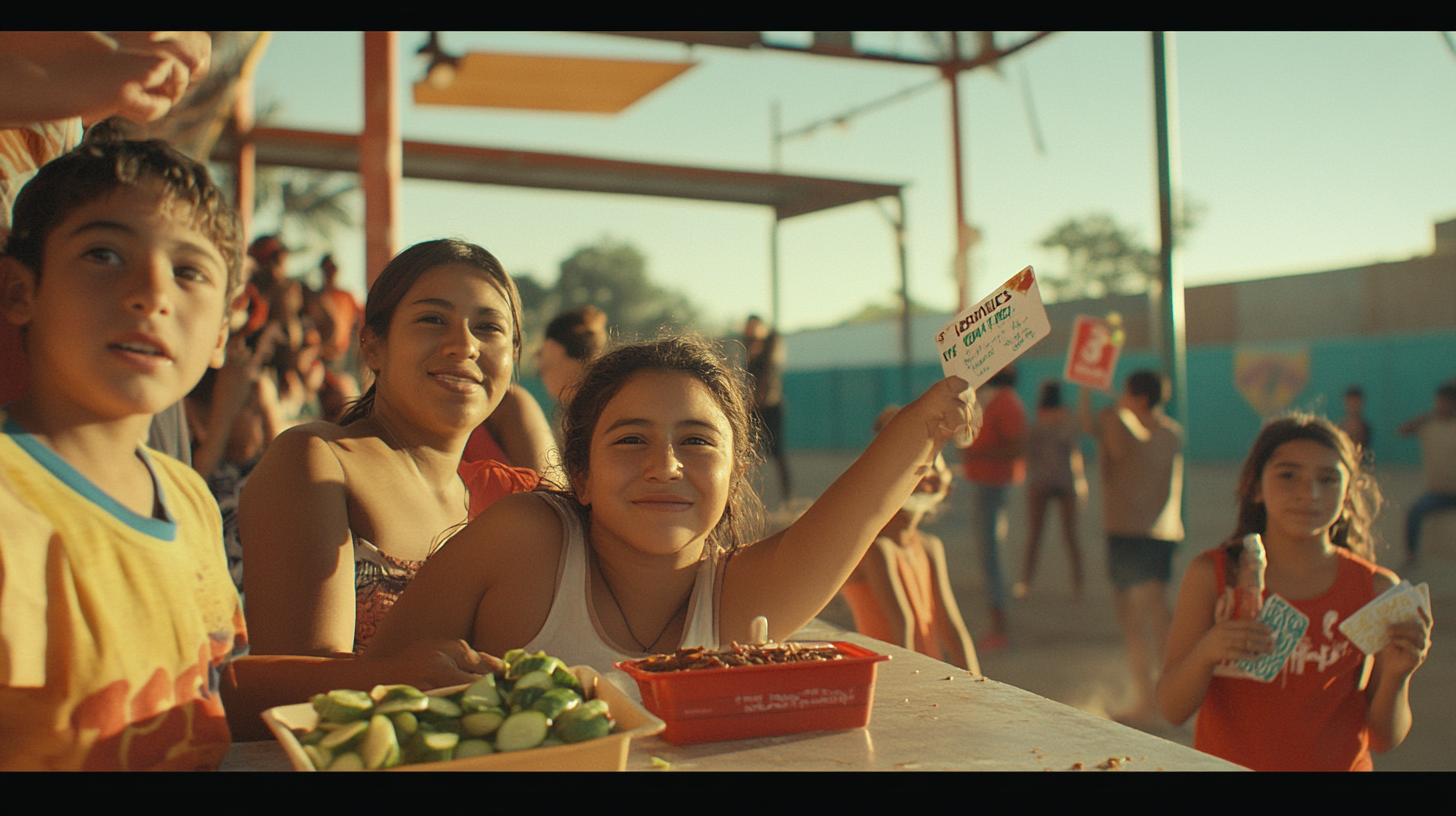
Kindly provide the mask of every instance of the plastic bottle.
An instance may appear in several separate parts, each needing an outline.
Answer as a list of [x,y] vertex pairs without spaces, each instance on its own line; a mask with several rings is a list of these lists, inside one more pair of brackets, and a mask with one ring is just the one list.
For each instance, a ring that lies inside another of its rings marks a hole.
[[1263,602],[1264,578],[1267,561],[1261,538],[1258,534],[1249,534],[1242,539],[1242,551],[1238,560],[1238,569],[1236,578],[1231,587],[1233,594],[1230,610],[1233,618],[1257,620],[1262,610]]

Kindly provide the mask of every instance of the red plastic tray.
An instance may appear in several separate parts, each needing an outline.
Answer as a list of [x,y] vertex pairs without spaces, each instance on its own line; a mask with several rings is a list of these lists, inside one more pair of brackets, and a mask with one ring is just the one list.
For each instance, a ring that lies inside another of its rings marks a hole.
[[614,664],[637,681],[645,708],[666,722],[663,739],[678,745],[762,737],[821,730],[841,730],[867,726],[871,714],[877,663],[891,658],[851,643],[831,643],[846,655],[839,660],[650,673],[636,668],[637,661],[625,661]]

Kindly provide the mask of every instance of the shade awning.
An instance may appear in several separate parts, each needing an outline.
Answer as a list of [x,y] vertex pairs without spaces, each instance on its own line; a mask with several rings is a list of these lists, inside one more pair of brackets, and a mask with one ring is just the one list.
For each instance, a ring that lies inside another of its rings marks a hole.
[[692,62],[673,62],[565,57],[503,53],[471,52],[461,57],[444,87],[437,87],[429,80],[414,83],[413,93],[416,104],[602,113],[618,113],[693,66]]

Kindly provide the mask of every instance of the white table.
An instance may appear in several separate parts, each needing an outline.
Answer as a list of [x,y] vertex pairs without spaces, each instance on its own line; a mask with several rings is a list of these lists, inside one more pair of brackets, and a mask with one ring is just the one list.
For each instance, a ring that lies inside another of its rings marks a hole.
[[[1124,771],[1241,770],[1237,765],[1052,701],[1023,690],[977,676],[919,654],[815,621],[795,636],[801,640],[847,640],[893,657],[879,664],[871,722],[867,728],[675,747],[657,736],[633,741],[627,770],[657,770],[653,757],[668,762],[673,771],[852,770],[930,770],[985,771],[1104,770],[1111,764]],[[289,770],[288,762],[275,742],[234,744],[222,770]]]

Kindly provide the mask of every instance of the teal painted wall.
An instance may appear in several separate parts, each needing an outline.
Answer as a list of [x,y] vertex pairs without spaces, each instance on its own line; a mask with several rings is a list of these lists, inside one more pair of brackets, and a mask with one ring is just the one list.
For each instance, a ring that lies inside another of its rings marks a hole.
[[[1350,384],[1359,384],[1366,392],[1365,416],[1374,428],[1373,448],[1377,464],[1418,464],[1419,448],[1413,439],[1399,437],[1395,430],[1404,420],[1430,409],[1435,388],[1442,382],[1456,377],[1456,332],[1345,338],[1282,344],[1278,348],[1309,348],[1309,382],[1289,408],[1310,411],[1338,420],[1343,414],[1343,393]],[[858,450],[869,444],[872,421],[886,404],[903,403],[941,378],[939,365],[927,364],[912,368],[909,395],[902,389],[899,368],[887,367],[789,372],[785,373],[786,443],[793,450]],[[1264,421],[1234,388],[1234,346],[1191,348],[1188,353],[1189,428],[1188,457],[1196,461],[1241,461]],[[1041,381],[1062,374],[1062,357],[1039,357],[1020,360],[1017,392],[1031,410]],[[1117,382],[1138,368],[1158,368],[1158,355],[1149,351],[1127,352],[1118,363]],[[1064,399],[1075,408],[1076,388],[1064,389]],[[1095,396],[1094,407],[1107,403],[1109,397]]]

